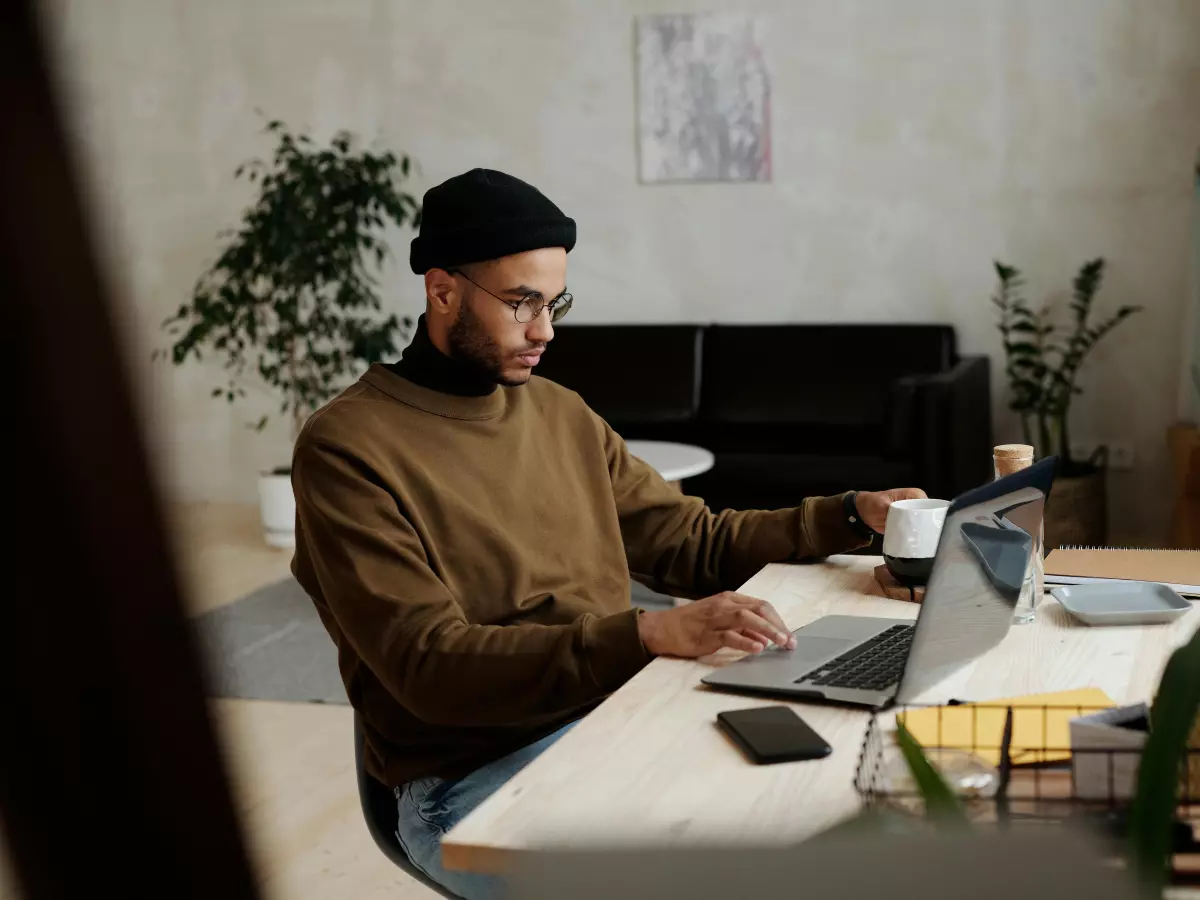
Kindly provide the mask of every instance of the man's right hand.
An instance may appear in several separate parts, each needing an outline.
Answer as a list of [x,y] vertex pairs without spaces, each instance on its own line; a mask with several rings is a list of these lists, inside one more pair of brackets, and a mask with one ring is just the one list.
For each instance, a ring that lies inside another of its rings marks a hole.
[[646,612],[638,618],[640,636],[644,646],[651,654],[691,658],[704,656],[726,647],[753,653],[761,652],[772,642],[787,649],[794,649],[795,641],[786,625],[771,605],[765,601],[735,592],[724,592],[670,610]]

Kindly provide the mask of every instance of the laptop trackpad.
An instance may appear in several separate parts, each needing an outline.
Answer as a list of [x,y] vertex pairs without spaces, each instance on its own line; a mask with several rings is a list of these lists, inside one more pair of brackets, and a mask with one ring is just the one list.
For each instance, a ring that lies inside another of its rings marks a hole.
[[810,636],[806,636],[795,634],[797,645],[795,650],[789,652],[790,661],[805,667],[814,667],[833,658],[853,646],[861,642],[861,639],[850,639]]

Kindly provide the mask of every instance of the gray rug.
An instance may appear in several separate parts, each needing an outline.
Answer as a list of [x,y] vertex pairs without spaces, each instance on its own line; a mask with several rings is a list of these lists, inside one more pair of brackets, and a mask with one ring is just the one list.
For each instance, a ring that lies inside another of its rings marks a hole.
[[348,703],[338,670],[336,648],[320,621],[313,603],[294,579],[288,578],[258,590],[229,605],[211,611],[195,619],[195,626],[208,667],[210,695],[221,697],[343,704]]
[[[195,626],[208,669],[210,696],[320,703],[348,703],[337,666],[336,648],[320,621],[314,606],[295,579],[289,578],[260,589],[227,606],[210,611],[195,620]],[[646,609],[670,609],[674,600],[633,582],[632,603]]]

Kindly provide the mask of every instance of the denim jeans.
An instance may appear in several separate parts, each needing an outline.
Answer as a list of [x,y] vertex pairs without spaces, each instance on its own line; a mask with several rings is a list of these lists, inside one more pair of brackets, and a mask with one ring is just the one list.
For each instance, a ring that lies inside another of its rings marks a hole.
[[395,789],[399,813],[397,836],[413,864],[432,879],[466,900],[490,900],[504,896],[504,881],[501,877],[445,870],[441,864],[441,838],[456,824],[576,724],[572,722],[555,732],[500,759],[488,764],[458,780],[446,780],[435,777],[417,779]]

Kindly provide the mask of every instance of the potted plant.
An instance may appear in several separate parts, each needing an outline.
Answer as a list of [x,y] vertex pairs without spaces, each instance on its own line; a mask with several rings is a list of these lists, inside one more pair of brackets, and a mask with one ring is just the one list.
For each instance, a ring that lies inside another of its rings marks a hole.
[[1034,446],[1040,456],[1057,455],[1062,463],[1045,519],[1046,544],[1048,548],[1066,544],[1104,544],[1107,526],[1106,466],[1108,449],[1102,446],[1087,460],[1072,458],[1069,411],[1074,398],[1082,392],[1077,382],[1081,367],[1094,347],[1123,321],[1141,309],[1123,305],[1111,316],[1096,323],[1092,322],[1092,305],[1103,279],[1105,261],[1100,257],[1084,264],[1074,279],[1068,326],[1060,329],[1047,305],[1035,311],[1023,297],[1023,279],[1018,269],[999,262],[994,263],[999,282],[993,301],[999,312],[998,326],[1002,336],[1006,360],[1005,370],[1011,394],[1010,408],[1020,415],[1025,442]]
[[[279,413],[288,417],[293,441],[306,418],[373,362],[396,353],[398,340],[408,340],[413,320],[382,314],[378,277],[389,252],[381,234],[386,225],[418,227],[420,215],[419,201],[399,187],[412,168],[409,156],[359,149],[350,133],[340,132],[327,147],[318,147],[308,135],[292,133],[281,121],[270,121],[265,130],[278,142],[273,156],[267,163],[256,158],[238,167],[233,175],[257,186],[258,194],[235,228],[222,234],[228,241],[214,263],[199,278],[189,299],[163,325],[174,341],[168,351],[159,351],[178,366],[211,350],[223,363],[227,378],[211,395],[231,403],[245,396],[248,383],[266,387],[278,395]],[[282,459],[277,467],[259,476],[259,494],[263,526],[269,545],[293,547],[295,509],[288,466]],[[269,419],[265,414],[250,426],[261,431]]]
[[[1172,870],[1179,806],[1192,806],[1200,795],[1200,632],[1196,631],[1187,643],[1172,652],[1162,675],[1149,717],[1149,730],[1138,765],[1136,788],[1129,806],[1124,838],[1126,855],[1149,896],[1160,896]],[[902,723],[897,723],[896,741],[913,781],[916,794],[923,800],[924,816],[937,826],[948,829],[970,827],[970,823],[958,797]],[[887,827],[894,831],[912,827],[912,821],[873,811],[841,827]],[[1004,818],[1006,828],[1022,821]],[[1010,708],[1007,736],[1011,737],[1012,712]]]

